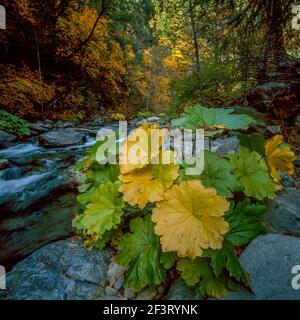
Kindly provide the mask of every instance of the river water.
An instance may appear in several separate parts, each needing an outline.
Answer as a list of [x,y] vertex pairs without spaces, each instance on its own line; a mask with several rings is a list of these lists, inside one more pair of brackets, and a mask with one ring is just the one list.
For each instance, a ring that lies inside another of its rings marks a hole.
[[83,157],[87,149],[95,144],[96,138],[89,137],[86,143],[77,146],[48,149],[40,146],[36,139],[32,138],[24,142],[5,149],[0,149],[0,159],[7,159],[11,164],[9,168],[0,170],[0,264],[8,270],[19,261],[43,245],[56,240],[65,238],[73,234],[71,221],[80,209],[76,201],[76,186],[70,177],[73,167],[77,160]]

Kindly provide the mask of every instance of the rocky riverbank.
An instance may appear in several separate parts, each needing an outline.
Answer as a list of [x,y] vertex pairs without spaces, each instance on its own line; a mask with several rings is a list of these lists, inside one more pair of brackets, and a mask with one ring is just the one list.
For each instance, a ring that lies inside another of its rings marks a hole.
[[[7,164],[0,169],[0,183],[3,187],[0,192],[1,209],[0,230],[0,259],[6,263],[7,269],[13,267],[7,276],[7,291],[2,291],[1,299],[100,299],[168,299],[172,300],[203,299],[196,290],[190,289],[181,281],[175,281],[153,290],[147,289],[137,294],[124,284],[124,270],[114,262],[114,252],[109,249],[90,253],[85,250],[80,239],[69,239],[72,234],[71,221],[79,209],[75,199],[75,187],[76,177],[70,177],[70,169],[77,159],[83,156],[86,150],[95,143],[95,134],[101,127],[95,128],[87,126],[72,128],[67,124],[60,124],[50,128],[47,123],[38,123],[39,127],[29,139],[21,143],[9,142],[14,144],[0,151]],[[283,177],[284,188],[270,204],[264,218],[267,226],[267,234],[256,238],[242,253],[240,257],[241,264],[250,276],[250,288],[242,288],[236,292],[229,292],[223,299],[233,300],[264,299],[300,299],[300,290],[293,288],[292,281],[295,276],[292,272],[293,267],[300,264],[300,203],[299,178],[297,174],[293,177]],[[212,150],[220,155],[225,154],[230,150],[234,152],[239,148],[239,140],[234,135],[214,140]],[[79,133],[69,138],[67,134],[73,135],[72,131]],[[116,124],[110,127],[116,129]]]

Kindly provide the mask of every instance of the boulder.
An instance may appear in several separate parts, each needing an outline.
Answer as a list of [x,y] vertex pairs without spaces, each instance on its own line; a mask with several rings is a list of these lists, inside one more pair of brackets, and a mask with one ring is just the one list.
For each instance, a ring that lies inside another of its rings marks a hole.
[[230,137],[222,138],[219,138],[212,142],[212,151],[216,152],[216,154],[220,156],[224,156],[228,154],[229,152],[236,153],[238,150],[240,146],[240,142],[238,138],[234,136]]
[[166,300],[200,300],[200,295],[197,290],[189,288],[182,279],[180,279],[172,283],[168,294]]
[[293,272],[296,266],[300,266],[300,239],[296,237],[272,234],[259,236],[245,249],[240,258],[241,265],[249,275],[250,279],[250,287],[257,300],[300,300],[300,289],[294,286],[297,281],[296,276]]
[[256,297],[252,293],[247,290],[243,288],[238,289],[240,290],[234,291],[228,291],[224,296],[219,299],[224,300],[239,300],[237,301],[244,300],[255,300]]
[[81,241],[77,240],[65,240],[46,245],[15,266],[12,271],[7,274],[7,289],[5,299],[12,300],[80,300],[101,299],[105,295],[104,290],[99,284],[105,279],[110,260],[113,252],[109,250],[88,252],[83,246]]
[[145,118],[137,121],[136,126],[140,126],[144,124],[144,123],[151,124],[156,124],[160,122],[161,118],[156,116],[152,116],[154,117]]
[[291,176],[287,174],[283,174],[281,173],[280,175],[281,183],[284,188],[294,188],[296,185],[296,180]]
[[53,129],[54,126],[48,122],[42,121],[37,121],[36,123],[30,124],[30,128],[35,132],[40,133],[44,133]]
[[10,147],[9,146],[18,138],[15,135],[5,132],[0,130],[0,148]]
[[0,170],[2,170],[7,168],[11,165],[10,164],[9,160],[5,159],[0,159]]
[[274,200],[270,202],[269,208],[264,217],[267,227],[269,232],[281,234],[294,235],[300,237],[300,191],[294,188],[289,188],[280,192]]
[[70,128],[68,129],[60,129],[51,131],[47,133],[45,133],[39,136],[39,141],[42,146],[50,148],[53,147],[59,147],[75,145],[83,143],[86,139],[85,135],[74,130]]

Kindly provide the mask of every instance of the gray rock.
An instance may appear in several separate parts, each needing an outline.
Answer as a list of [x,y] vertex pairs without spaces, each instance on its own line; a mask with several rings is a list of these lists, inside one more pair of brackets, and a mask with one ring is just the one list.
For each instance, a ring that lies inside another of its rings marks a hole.
[[168,294],[166,300],[199,300],[200,296],[198,292],[189,288],[182,279],[180,279],[172,283]]
[[118,294],[118,290],[112,287],[106,287],[105,289],[105,293],[106,295],[110,295],[114,296]]
[[124,282],[125,277],[123,276],[125,275],[120,275],[122,276],[118,277],[113,286],[113,288],[117,289],[115,290],[120,290]]
[[300,191],[291,187],[280,192],[276,198],[271,202],[268,210],[266,213],[264,218],[269,232],[283,234],[299,236],[300,238]]
[[0,130],[0,149],[1,147],[4,148],[9,146],[18,138],[14,135]]
[[53,129],[54,125],[47,122],[41,121],[37,121],[37,122],[30,125],[30,128],[38,133],[44,133]]
[[270,234],[268,235],[260,236],[253,241],[245,250],[240,257],[241,264],[250,277],[250,287],[257,300],[300,300],[300,290],[295,290],[292,285],[292,281],[295,276],[292,272],[293,267],[296,265],[300,265],[300,239],[295,237],[280,235]]
[[64,124],[64,122],[59,120],[60,121],[57,121],[55,125],[56,125],[57,128],[63,128]]
[[10,165],[10,164],[9,160],[5,159],[0,159],[0,170],[8,168]]
[[66,146],[75,145],[83,143],[86,139],[85,135],[74,130],[70,128],[68,129],[60,129],[48,132],[43,134],[39,136],[39,141],[41,145],[49,148],[54,147],[61,147]]
[[123,292],[124,297],[128,298],[126,299],[131,299],[135,298],[135,293],[131,288],[127,287],[124,289],[124,294]]
[[233,136],[234,137],[230,137],[217,139],[216,140],[212,142],[212,147],[214,152],[220,156],[222,156],[226,155],[230,152],[236,153],[238,150],[240,146],[240,142],[239,142],[238,138]]
[[65,122],[62,126],[62,128],[74,128],[75,126],[73,123],[69,122]]
[[151,124],[158,123],[160,121],[160,117],[154,116],[152,117],[151,117],[139,120],[136,124],[136,126],[139,126],[145,123]]
[[296,186],[296,182],[294,178],[291,176],[287,174],[280,174],[281,181],[281,185],[282,184],[284,188],[292,188]]
[[54,122],[53,121],[49,119],[45,119],[44,122],[51,125],[54,125]]
[[125,273],[126,268],[117,264],[114,260],[110,263],[107,276],[109,277],[107,278],[115,279],[119,277]]
[[271,133],[276,135],[277,134],[281,134],[281,126],[268,126],[267,129],[267,131],[271,132]]
[[148,289],[144,289],[144,290],[138,293],[136,297],[136,300],[153,300],[157,294],[158,293],[154,290]]
[[112,252],[108,250],[104,251],[98,251],[96,250],[91,253],[84,248],[81,241],[77,240],[66,240],[50,244],[43,247],[15,266],[12,271],[7,274],[7,287],[9,291],[6,299],[13,300],[80,300],[99,299],[103,294],[103,290],[100,286],[100,282],[105,278]]
[[226,295],[220,298],[220,300],[255,300],[256,296],[251,293],[245,289],[243,288],[241,288],[237,291],[228,291]]

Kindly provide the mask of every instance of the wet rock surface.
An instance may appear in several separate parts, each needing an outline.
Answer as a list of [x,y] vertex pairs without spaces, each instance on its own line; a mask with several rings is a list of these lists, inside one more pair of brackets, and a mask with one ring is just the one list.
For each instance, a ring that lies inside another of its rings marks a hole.
[[86,139],[85,135],[74,130],[70,128],[66,128],[68,129],[60,129],[51,131],[46,133],[39,136],[39,141],[41,145],[48,148],[52,148],[59,147],[75,145],[83,143]]
[[15,140],[16,142],[17,137],[16,136],[6,132],[0,130],[0,148],[4,148],[10,146]]
[[7,274],[7,286],[8,290],[5,293],[5,299],[12,300],[83,300],[100,299],[105,295],[104,290],[100,285],[101,281],[106,278],[106,275],[112,253],[110,250],[88,252],[79,240],[67,240],[50,244],[43,247],[15,266],[12,271]]

